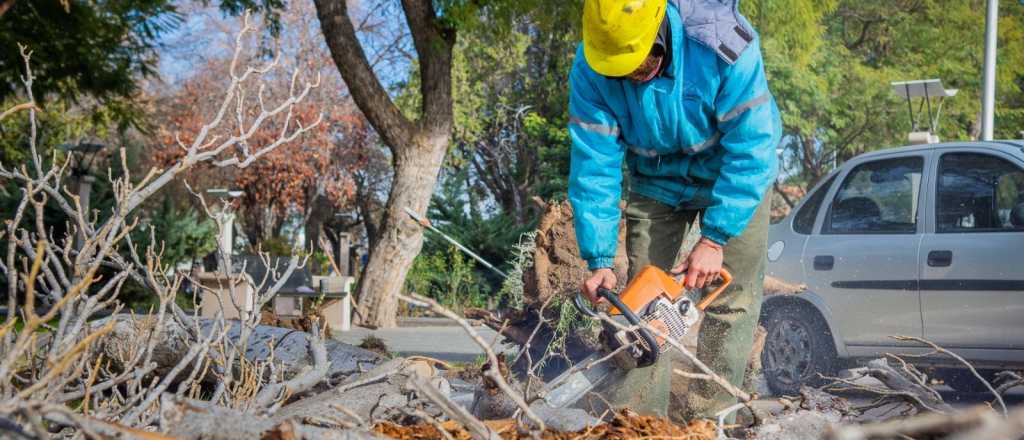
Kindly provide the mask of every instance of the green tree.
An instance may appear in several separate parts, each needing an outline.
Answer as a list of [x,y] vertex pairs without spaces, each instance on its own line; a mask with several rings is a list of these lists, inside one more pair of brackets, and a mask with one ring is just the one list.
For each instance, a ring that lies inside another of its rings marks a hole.
[[140,250],[150,247],[161,253],[161,263],[172,268],[183,262],[195,261],[217,249],[217,226],[212,219],[203,217],[193,208],[189,206],[182,207],[174,204],[170,197],[165,197],[159,209],[153,211],[142,226],[133,232],[134,242]]
[[92,96],[107,104],[108,109],[118,111],[125,118],[138,116],[128,111],[131,97],[137,92],[136,80],[155,73],[156,49],[160,38],[182,21],[173,3],[167,0],[69,1],[47,0],[31,1],[15,0],[12,7],[0,18],[0,99],[6,99],[22,91],[21,77],[25,72],[19,45],[32,52],[33,69],[36,75],[33,92],[39,101],[53,95],[69,101],[77,101],[86,96]]
[[469,26],[463,32],[455,48],[454,97],[456,124],[453,136],[453,152],[446,166],[451,169],[472,168],[471,184],[487,193],[505,213],[524,226],[536,218],[538,205],[531,202],[532,198],[552,199],[565,198],[570,144],[566,127],[568,91],[566,81],[579,40],[578,7],[581,2],[510,4],[494,2],[477,12],[491,18],[481,22],[498,22],[497,26]]
[[[940,77],[947,87],[960,89],[959,95],[944,102],[938,133],[943,140],[972,139],[978,136],[985,1],[979,0],[864,1],[842,0],[750,0],[741,5],[761,34],[770,85],[782,111],[785,135],[783,144],[796,161],[799,180],[812,184],[831,170],[831,165],[866,151],[905,144],[910,125],[904,102],[892,94],[890,81]],[[1016,4],[1001,8],[996,137],[1019,137],[1024,79],[1024,9]],[[928,123],[919,119],[918,127]]]
[[[37,103],[44,103],[54,98],[92,107],[95,103],[84,98],[92,98],[101,104],[101,118],[113,113],[120,125],[139,125],[141,116],[136,104],[139,80],[155,75],[161,38],[182,25],[183,18],[178,9],[181,2],[170,0],[5,0],[0,7],[0,102],[23,92],[21,78],[25,71],[20,46],[32,53],[32,64],[36,77],[33,90]],[[284,0],[221,0],[218,7],[227,14],[237,15],[247,10],[262,11],[275,30],[277,11],[284,6]],[[210,4],[211,0],[199,0],[200,4]]]

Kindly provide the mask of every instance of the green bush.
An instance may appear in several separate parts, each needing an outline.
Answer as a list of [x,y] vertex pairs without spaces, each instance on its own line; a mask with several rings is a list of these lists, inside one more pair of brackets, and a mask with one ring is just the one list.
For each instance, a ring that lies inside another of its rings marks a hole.
[[442,252],[422,253],[417,257],[406,279],[406,290],[434,299],[443,305],[458,312],[467,307],[487,307],[488,286],[484,283],[476,269],[476,262],[453,246]]

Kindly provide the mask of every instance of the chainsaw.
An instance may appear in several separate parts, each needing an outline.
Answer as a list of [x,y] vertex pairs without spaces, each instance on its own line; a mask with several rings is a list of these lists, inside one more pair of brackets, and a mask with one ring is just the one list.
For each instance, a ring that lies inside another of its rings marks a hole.
[[[597,291],[598,297],[606,299],[610,305],[609,318],[621,325],[615,325],[602,320],[601,342],[604,349],[589,356],[550,382],[541,393],[542,399],[534,403],[554,408],[570,407],[602,384],[623,376],[631,369],[648,367],[656,363],[667,341],[666,336],[679,341],[699,320],[704,309],[720,295],[732,282],[732,275],[724,267],[720,274],[721,283],[695,303],[681,284],[681,276],[675,279],[657,267],[647,266],[641,270],[619,295],[603,287]],[[582,294],[578,293],[572,303],[583,315],[596,319],[600,317]],[[652,333],[649,328],[658,329]]]

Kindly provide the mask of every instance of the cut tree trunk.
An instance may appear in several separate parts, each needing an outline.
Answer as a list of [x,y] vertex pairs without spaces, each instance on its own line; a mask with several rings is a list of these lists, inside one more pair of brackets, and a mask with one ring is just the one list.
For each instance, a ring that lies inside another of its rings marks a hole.
[[273,439],[310,440],[317,439],[374,440],[383,438],[367,431],[356,429],[331,429],[321,427],[314,423],[306,424],[307,419],[303,417],[283,417],[275,415],[270,417],[236,410],[196,400],[166,394],[161,397],[160,416],[161,424],[174,438],[184,440],[232,440]]
[[[277,370],[286,378],[291,378],[314,365],[309,348],[309,334],[295,330],[261,325],[255,328],[248,341],[244,356],[249,362],[264,362],[272,358]],[[119,314],[91,323],[96,328],[103,326],[110,320],[116,321],[112,332],[95,347],[108,358],[120,364],[130,359],[131,354],[139,352],[150,340],[155,322],[152,316]],[[326,378],[337,381],[372,368],[384,360],[378,354],[335,340],[324,340],[330,364]],[[152,360],[156,365],[154,374],[162,376],[172,369],[186,354],[194,341],[187,330],[168,317],[161,328],[160,341],[156,343]],[[239,322],[230,322],[227,340],[237,343],[240,331]],[[205,335],[214,330],[215,321],[201,320],[200,325],[201,332]]]
[[424,142],[417,148],[403,149],[395,159],[395,173],[385,215],[376,246],[371,250],[359,291],[359,301],[360,323],[386,328],[396,326],[397,294],[401,292],[408,271],[423,244],[423,229],[403,211],[407,208],[423,214],[427,209],[447,147],[447,138]]

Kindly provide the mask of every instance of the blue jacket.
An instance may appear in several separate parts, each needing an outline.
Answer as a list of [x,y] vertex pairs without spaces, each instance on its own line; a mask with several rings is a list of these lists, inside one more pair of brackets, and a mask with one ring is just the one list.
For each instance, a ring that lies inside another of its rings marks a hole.
[[646,83],[605,77],[593,71],[586,62],[580,45],[570,75],[569,131],[572,141],[569,197],[574,209],[576,237],[583,257],[591,269],[611,267],[617,245],[624,161],[628,164],[631,192],[686,209],[703,209],[701,231],[704,236],[722,245],[744,230],[777,173],[776,147],[781,137],[781,123],[778,110],[767,86],[758,39],[750,24],[737,12],[735,0],[672,0],[665,16],[670,20],[671,59],[663,74]]

